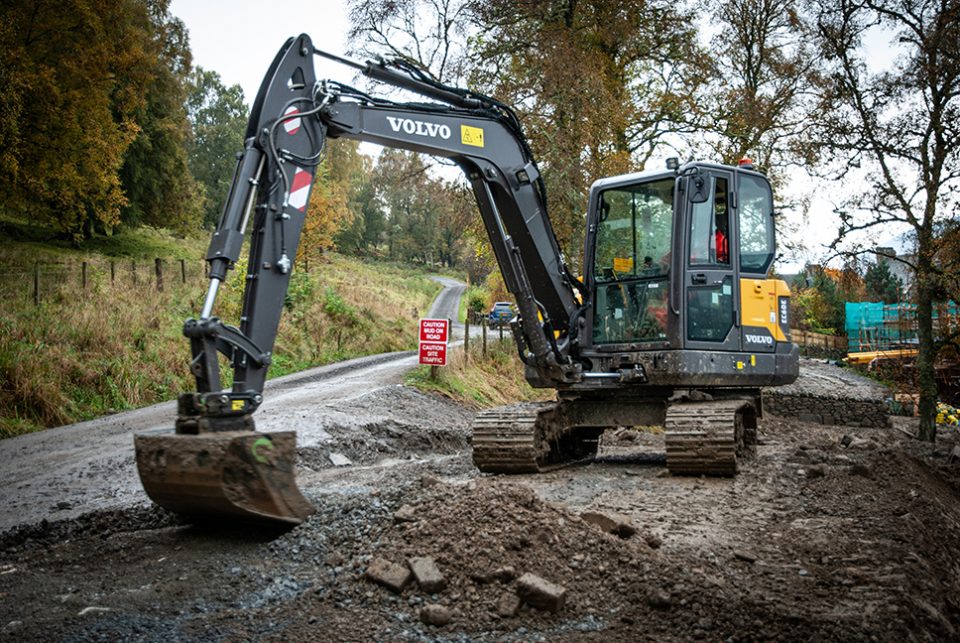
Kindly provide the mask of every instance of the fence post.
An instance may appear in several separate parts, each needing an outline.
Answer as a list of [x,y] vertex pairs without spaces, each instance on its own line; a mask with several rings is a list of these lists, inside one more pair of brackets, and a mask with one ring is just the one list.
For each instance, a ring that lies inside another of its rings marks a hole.
[[482,354],[485,359],[487,355],[487,319],[485,316],[481,318],[482,336]]
[[464,329],[465,333],[464,342],[464,363],[468,365],[469,359],[469,338],[470,326],[469,311],[465,318]]
[[179,260],[181,272],[182,282],[184,285],[186,282],[186,271],[185,262],[184,258]]
[[39,262],[35,262],[34,269],[34,289],[33,296],[35,305],[39,306],[40,301],[39,290],[39,280],[40,275],[39,268]]
[[498,324],[499,330],[499,342],[503,342],[504,337],[503,336],[503,322],[499,320]]
[[135,260],[132,260],[132,281],[135,286],[137,283],[137,273],[136,266],[137,268],[136,262]]
[[81,270],[82,291],[85,291],[87,287],[87,274],[88,264],[86,261],[82,261]]
[[156,282],[158,291],[163,291],[162,258],[156,258],[155,262]]
[[110,260],[110,273],[111,284],[112,286],[115,282],[115,262],[114,260]]

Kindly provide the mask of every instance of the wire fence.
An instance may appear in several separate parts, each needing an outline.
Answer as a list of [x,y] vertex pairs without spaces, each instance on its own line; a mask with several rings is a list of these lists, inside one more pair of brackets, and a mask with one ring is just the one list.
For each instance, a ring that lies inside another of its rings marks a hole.
[[30,297],[36,306],[50,297],[73,293],[79,297],[96,289],[121,286],[153,291],[161,291],[184,284],[197,283],[207,275],[208,264],[204,260],[175,258],[155,258],[151,259],[130,259],[71,261],[37,261],[32,263],[0,264],[0,294],[3,298]]

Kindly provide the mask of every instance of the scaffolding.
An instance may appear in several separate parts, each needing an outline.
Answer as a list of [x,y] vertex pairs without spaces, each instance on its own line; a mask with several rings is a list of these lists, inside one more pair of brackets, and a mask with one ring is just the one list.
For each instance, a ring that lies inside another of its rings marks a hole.
[[[866,302],[846,302],[845,307],[845,328],[848,340],[848,352],[886,351],[891,349],[915,347],[917,343],[916,305],[905,303],[890,304]],[[956,331],[960,325],[958,314],[960,308],[955,301],[934,304],[933,315],[934,334],[939,337],[945,337]]]

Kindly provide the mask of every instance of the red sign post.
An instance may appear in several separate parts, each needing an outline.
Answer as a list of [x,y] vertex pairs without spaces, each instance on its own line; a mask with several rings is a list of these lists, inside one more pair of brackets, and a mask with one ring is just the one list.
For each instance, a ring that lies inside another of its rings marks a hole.
[[419,330],[419,363],[423,365],[438,366],[446,366],[447,344],[449,340],[449,321],[445,319],[428,319],[420,319]]

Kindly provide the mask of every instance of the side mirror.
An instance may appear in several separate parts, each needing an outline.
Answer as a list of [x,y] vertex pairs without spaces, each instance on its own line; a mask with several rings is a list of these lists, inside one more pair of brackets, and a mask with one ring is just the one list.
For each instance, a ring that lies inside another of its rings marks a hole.
[[710,197],[710,183],[705,176],[701,174],[697,174],[688,178],[688,187],[687,192],[690,203],[702,203],[707,201]]

